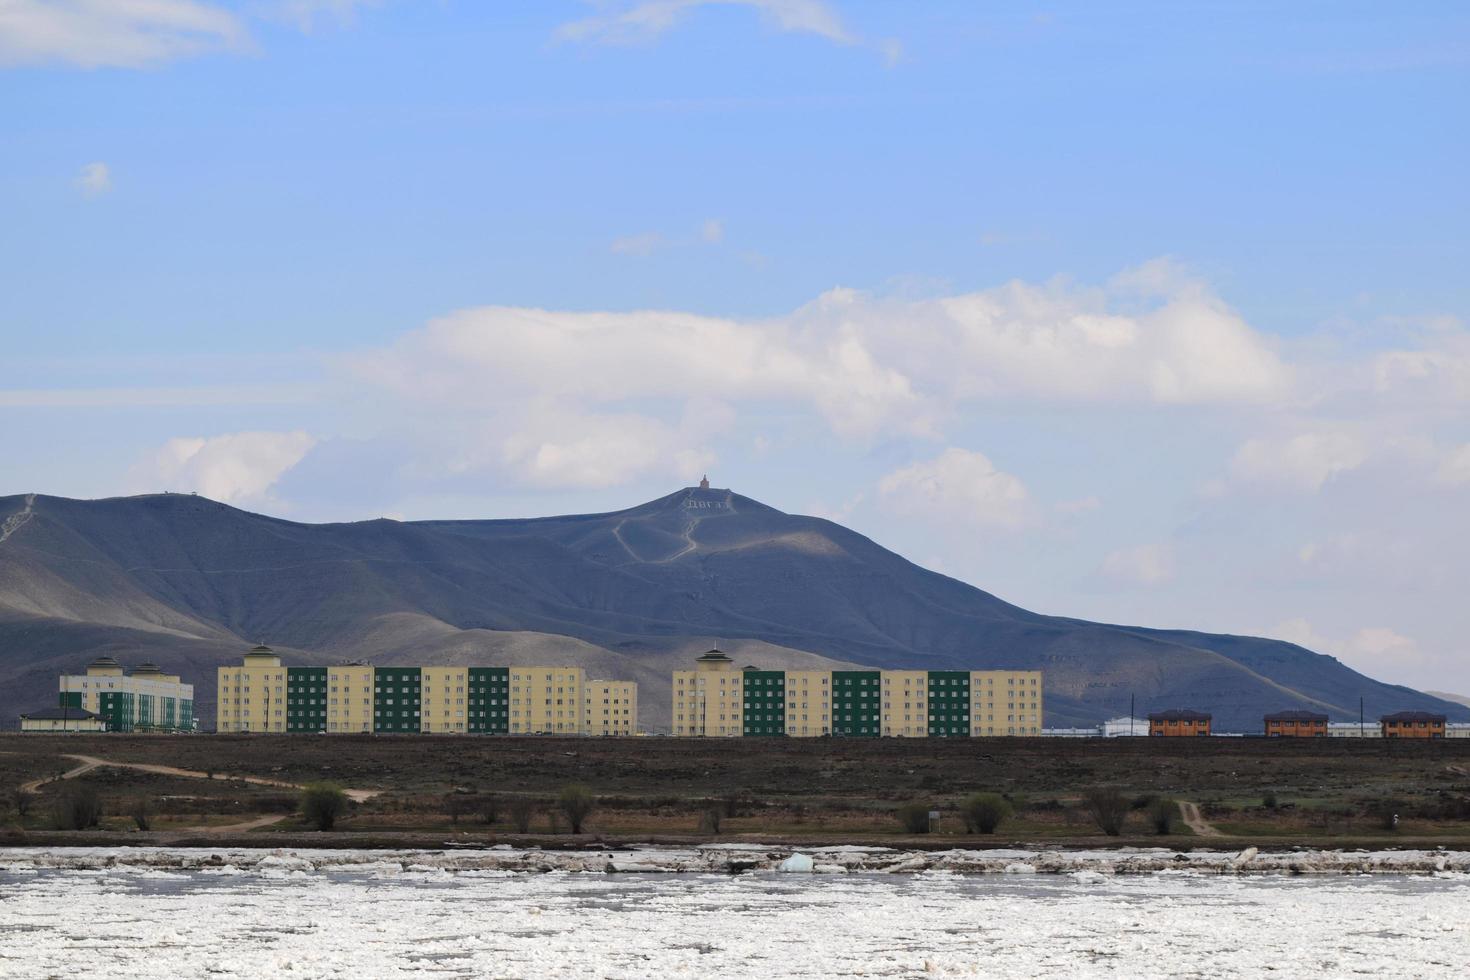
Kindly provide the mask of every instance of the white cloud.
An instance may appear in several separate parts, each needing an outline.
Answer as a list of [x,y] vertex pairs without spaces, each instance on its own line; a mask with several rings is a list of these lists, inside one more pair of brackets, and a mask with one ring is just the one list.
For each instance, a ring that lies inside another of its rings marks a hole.
[[876,46],[883,59],[885,67],[892,68],[903,61],[906,53],[905,47],[901,41],[895,38],[887,38],[879,41]]
[[663,243],[663,237],[653,232],[648,232],[617,238],[610,244],[609,249],[613,254],[637,256],[647,256],[659,248]]
[[133,469],[132,482],[138,491],[191,491],[221,502],[237,504],[257,503],[269,500],[269,490],[285,473],[302,460],[317,441],[306,432],[244,432],[210,437],[174,438]]
[[112,186],[110,169],[106,163],[100,162],[91,162],[82,167],[75,179],[75,184],[86,196],[96,196],[110,191]]
[[981,453],[952,446],[935,459],[915,463],[888,474],[879,481],[878,490],[883,504],[896,513],[938,522],[987,527],[1018,528],[1032,520],[1030,496],[1021,480],[996,468],[990,459]]
[[116,67],[137,68],[217,50],[242,47],[247,41],[246,29],[234,14],[216,5],[188,0],[5,0],[0,3],[0,65],[68,64],[86,68]]
[[1167,583],[1175,577],[1175,562],[1172,547],[1166,543],[1149,543],[1116,550],[1106,556],[1101,567],[1102,574],[1117,580],[1151,586]]
[[[680,423],[668,418],[694,399],[717,399],[734,414],[814,415],[842,440],[942,439],[947,422],[984,403],[1257,404],[1281,397],[1292,374],[1264,340],[1193,282],[1152,305],[1131,300],[1129,313],[1113,311],[1107,291],[1013,283],[1000,289],[937,299],[883,299],[850,289],[834,288],[786,316],[744,320],[666,311],[576,313],[541,309],[489,307],[458,311],[402,336],[396,343],[339,360],[353,387],[371,391],[374,402],[396,405],[401,414],[461,422],[479,449],[476,466],[508,465],[549,485],[559,478],[580,486],[646,472],[645,454],[629,450],[627,467],[594,460],[585,468],[566,459],[589,460],[592,447],[569,432],[572,418],[601,433],[600,417],[629,421],[661,452],[708,452],[710,446],[681,437]],[[533,434],[507,450],[513,418],[529,417],[530,405],[539,418],[555,420],[552,436],[531,419]],[[652,244],[631,240],[619,250],[631,253]],[[1174,380],[1163,388],[1153,382],[1161,371]],[[658,434],[634,417],[666,426]]]
[[1470,485],[1470,442],[1445,451],[1435,475],[1440,482],[1452,486],[1461,486]]
[[1316,493],[1331,479],[1362,466],[1369,457],[1368,447],[1363,439],[1349,432],[1325,429],[1279,438],[1252,439],[1240,446],[1230,465],[1230,476],[1237,482],[1306,493]]
[[743,7],[757,10],[764,20],[781,32],[814,34],[840,44],[854,44],[858,41],[847,29],[834,8],[823,0],[622,0],[622,2],[598,3],[603,11],[587,18],[562,24],[554,33],[559,40],[604,43],[633,43],[655,39],[671,29],[690,12],[702,7],[723,6]]
[[1055,506],[1056,511],[1066,516],[1075,516],[1095,511],[1102,507],[1102,500],[1096,496],[1089,496],[1079,499],[1059,502]]
[[1423,345],[1416,349],[1388,351],[1378,354],[1372,361],[1373,388],[1377,395],[1417,404],[1462,407],[1470,400],[1470,333],[1459,327],[1457,320],[1427,331]]
[[921,329],[917,344],[895,336],[893,354],[902,363],[942,381],[957,397],[1038,397],[1070,402],[1101,400],[1166,404],[1242,403],[1270,404],[1287,396],[1293,374],[1263,337],[1211,295],[1180,294],[1141,312],[1114,312],[1106,292],[1012,283],[999,288],[897,309],[879,304],[853,312],[852,318],[908,319]]
[[[504,463],[523,484],[537,487],[590,489],[620,485],[649,474],[664,474],[691,483],[716,463],[717,455],[698,446],[701,439],[710,433],[709,419],[692,408],[681,423],[673,426],[651,417],[629,413],[587,414],[546,409],[523,417],[518,426],[500,441]],[[722,428],[727,419],[717,408],[712,410],[718,417],[713,428]]]
[[635,399],[684,399],[706,397],[739,402],[789,402],[814,407],[839,434],[859,438],[891,430],[919,434],[933,430],[928,411],[905,377],[880,365],[858,335],[821,331],[807,335],[779,323],[750,323],[679,313],[572,313],[516,308],[492,307],[455,313],[408,335],[392,347],[347,359],[346,367],[357,376],[412,402],[428,402],[464,413],[485,413],[534,398],[562,403],[611,405]]
[[276,0],[272,5],[274,15],[293,24],[304,32],[309,33],[315,29],[321,19],[329,20],[341,25],[351,25],[359,8],[379,5],[382,0]]
[[705,221],[701,228],[701,237],[704,242],[710,244],[718,244],[724,240],[724,225],[722,220],[712,218]]
[[1387,627],[1366,627],[1358,629],[1344,638],[1332,638],[1319,632],[1307,619],[1298,617],[1284,622],[1267,631],[1266,635],[1335,657],[1351,668],[1372,677],[1402,677],[1406,674],[1421,671],[1433,661],[1414,639]]

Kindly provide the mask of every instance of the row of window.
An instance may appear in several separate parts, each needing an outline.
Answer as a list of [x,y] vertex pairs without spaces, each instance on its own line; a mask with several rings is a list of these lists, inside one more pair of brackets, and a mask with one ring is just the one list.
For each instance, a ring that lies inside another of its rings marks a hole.
[[[743,676],[720,677],[719,681],[722,686],[728,683],[737,686],[743,683],[753,686],[781,686],[789,683],[793,686],[808,686],[811,678],[803,677],[774,678],[762,677],[747,677]],[[932,682],[933,686],[960,687],[984,685],[995,686],[995,678],[986,676],[976,679],[966,678],[935,678]],[[897,682],[892,678],[884,678],[880,680],[859,679],[856,684],[861,687],[870,686],[889,686]],[[687,679],[690,684],[701,686],[705,684],[707,677],[697,676],[692,678],[675,677],[676,686],[683,686]],[[925,678],[904,677],[903,682],[904,686],[924,687],[927,682]],[[1039,679],[1034,677],[1019,680],[1019,686],[1039,686]],[[855,683],[850,679],[843,679],[837,682],[837,686],[851,687]],[[1010,676],[1007,680],[1007,686],[1017,686],[1018,679]],[[822,687],[829,683],[828,677],[821,677],[818,682]]]

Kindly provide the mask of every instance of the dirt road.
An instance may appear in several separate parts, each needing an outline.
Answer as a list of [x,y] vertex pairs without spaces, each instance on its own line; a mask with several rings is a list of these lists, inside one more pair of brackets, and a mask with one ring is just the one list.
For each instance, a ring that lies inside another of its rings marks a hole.
[[1197,804],[1187,801],[1180,801],[1179,806],[1182,820],[1196,836],[1205,837],[1221,837],[1225,836],[1222,832],[1204,820]]
[[[163,765],[114,761],[86,755],[64,754],[65,758],[77,760],[83,764],[56,777],[41,779],[26,784],[21,788],[29,792],[36,792],[42,786],[57,779],[73,779],[98,767],[113,767],[180,777],[206,779],[236,779],[252,784],[298,790],[303,789],[303,785],[261,777],[212,774],[204,772]],[[354,789],[344,789],[346,796],[355,802],[363,802],[378,795],[381,791]]]

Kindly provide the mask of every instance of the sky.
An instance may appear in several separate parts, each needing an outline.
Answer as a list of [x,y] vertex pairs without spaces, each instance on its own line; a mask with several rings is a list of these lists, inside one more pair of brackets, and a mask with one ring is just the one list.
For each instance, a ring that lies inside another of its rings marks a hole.
[[1459,3],[894,3],[851,0],[238,0],[0,0],[0,492],[97,497],[172,489],[299,521],[510,517],[623,509],[694,483],[701,476],[781,509],[839,520],[915,561],[1037,611],[1117,622],[1275,636],[1309,646],[1385,680],[1470,694],[1470,180],[1470,9]]

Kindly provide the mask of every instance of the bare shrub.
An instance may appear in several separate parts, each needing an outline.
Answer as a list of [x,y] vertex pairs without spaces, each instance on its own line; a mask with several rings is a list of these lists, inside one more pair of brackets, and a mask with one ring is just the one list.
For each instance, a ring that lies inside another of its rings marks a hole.
[[18,818],[24,820],[32,811],[36,798],[34,794],[22,788],[16,788],[11,797],[11,802]]
[[509,802],[508,812],[511,823],[516,832],[523,834],[529,833],[532,821],[536,811],[536,806],[533,800],[522,796],[516,796]]
[[914,834],[924,834],[929,832],[929,818],[930,806],[927,802],[913,801],[898,808],[895,812],[895,817],[907,833]]
[[90,786],[80,785],[72,785],[63,791],[56,803],[53,812],[54,823],[58,829],[71,830],[83,830],[98,826],[103,813],[101,800],[96,790]]
[[1108,836],[1119,836],[1130,808],[1130,802],[1121,791],[1114,787],[1094,787],[1086,790],[1082,795],[1083,806],[1094,824]]
[[983,792],[970,795],[961,804],[960,809],[968,833],[992,834],[1014,812],[1011,803],[999,794]]
[[318,782],[307,785],[301,793],[299,805],[303,817],[320,831],[331,831],[337,820],[347,809],[348,799],[342,788],[334,782]]
[[1180,808],[1176,801],[1156,796],[1150,803],[1147,812],[1150,823],[1157,835],[1167,835],[1171,834],[1175,824],[1180,818]]
[[581,784],[572,784],[563,788],[558,796],[557,807],[569,822],[572,834],[581,834],[585,821],[596,808],[596,801],[590,789]]

